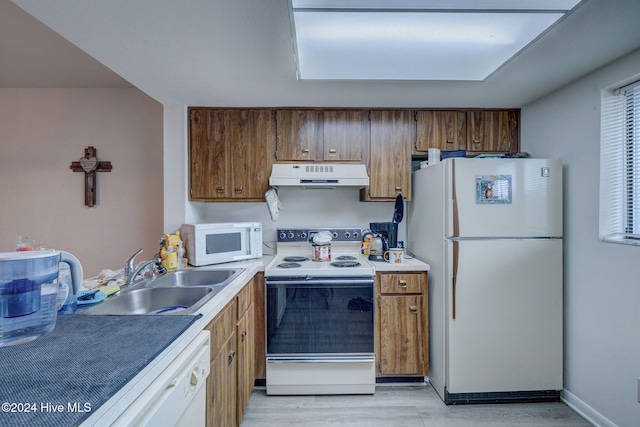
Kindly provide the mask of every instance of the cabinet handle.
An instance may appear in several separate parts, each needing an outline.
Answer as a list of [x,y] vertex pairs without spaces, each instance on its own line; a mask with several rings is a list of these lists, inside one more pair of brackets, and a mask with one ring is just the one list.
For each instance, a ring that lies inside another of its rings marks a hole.
[[336,156],[337,154],[337,150],[333,148],[328,150],[330,151],[329,152],[330,156]]
[[454,140],[448,139],[447,141],[446,139],[446,144],[454,144]]
[[231,350],[229,353],[228,360],[228,364],[231,364],[233,361],[236,353],[235,350]]
[[400,192],[402,191],[402,187],[400,186],[396,186],[395,189],[396,191]]
[[220,186],[222,187],[217,187],[216,189],[217,193],[223,193],[224,191],[224,186]]
[[415,314],[418,312],[418,307],[416,306],[410,306],[409,309],[410,313]]
[[243,192],[243,188],[241,185],[240,187],[236,187],[235,189],[235,193],[238,194],[242,194]]
[[309,153],[309,149],[305,149],[307,148],[303,149],[302,150],[302,154],[304,155],[308,155]]
[[482,142],[479,140],[473,140],[473,144],[479,144]]
[[407,286],[407,281],[405,280],[399,280],[399,287],[404,288],[408,287]]
[[246,329],[245,331],[244,329],[241,333],[241,341],[244,341],[246,337],[247,333]]

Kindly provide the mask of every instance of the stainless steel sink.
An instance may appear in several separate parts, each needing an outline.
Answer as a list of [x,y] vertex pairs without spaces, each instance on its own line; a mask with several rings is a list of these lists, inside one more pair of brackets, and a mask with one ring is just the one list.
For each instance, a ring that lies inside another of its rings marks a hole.
[[147,282],[147,286],[153,287],[160,286],[194,287],[207,286],[222,286],[228,284],[244,271],[244,268],[228,269],[196,270],[182,270],[170,273]]
[[182,270],[170,273],[155,279],[140,282],[124,289],[118,293],[93,306],[80,310],[81,314],[98,315],[168,314],[189,314],[194,313],[245,270],[241,268],[233,269],[225,269],[199,270]]
[[98,315],[102,314],[121,315],[144,314],[189,314],[195,311],[223,288],[215,289],[207,287],[191,288],[167,287],[158,287],[148,288],[144,287],[126,291],[85,310],[84,314]]

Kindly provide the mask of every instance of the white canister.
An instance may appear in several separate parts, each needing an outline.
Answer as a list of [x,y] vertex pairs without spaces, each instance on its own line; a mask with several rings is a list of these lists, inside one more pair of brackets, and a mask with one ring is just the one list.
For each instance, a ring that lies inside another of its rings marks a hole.
[[313,253],[314,251],[313,261],[331,261],[331,243],[325,244],[313,244]]

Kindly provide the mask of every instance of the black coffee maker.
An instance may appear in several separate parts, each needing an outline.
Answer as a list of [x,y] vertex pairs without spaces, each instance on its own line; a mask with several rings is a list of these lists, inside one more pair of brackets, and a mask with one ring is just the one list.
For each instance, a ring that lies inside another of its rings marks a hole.
[[383,251],[387,252],[389,248],[397,248],[397,235],[398,223],[394,222],[371,222],[370,225],[370,230],[374,233],[376,233],[382,236],[383,244]]

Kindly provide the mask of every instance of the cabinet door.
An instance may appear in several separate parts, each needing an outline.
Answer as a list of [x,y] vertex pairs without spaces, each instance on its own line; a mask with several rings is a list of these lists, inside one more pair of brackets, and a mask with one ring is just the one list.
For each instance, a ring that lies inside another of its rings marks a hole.
[[254,290],[253,294],[254,310],[254,325],[255,365],[255,379],[266,379],[266,360],[265,309],[265,284],[264,273],[257,273],[253,280]]
[[425,368],[425,360],[423,339],[426,331],[423,331],[423,315],[426,315],[422,295],[409,295],[387,296],[379,296],[379,314],[381,326],[379,344],[379,375],[423,375]]
[[236,334],[233,333],[215,356],[212,362],[210,375],[213,379],[209,384],[208,396],[209,398],[208,405],[211,409],[211,416],[207,417],[207,427],[228,426],[234,426],[238,425],[236,416],[237,392],[236,371],[237,367],[236,356],[237,349]]
[[228,110],[229,130],[228,135],[231,170],[231,188],[229,192],[234,199],[264,199],[264,193],[269,189],[269,178],[272,165],[275,161],[274,151],[275,147],[274,141],[275,133],[271,110]]
[[416,135],[415,152],[427,152],[429,148],[436,148],[443,151],[448,150],[466,150],[467,135],[466,112],[462,111],[449,110],[427,110],[427,111],[416,111]]
[[405,111],[371,111],[371,133],[369,149],[369,157],[368,170],[370,178],[370,185],[367,192],[368,200],[394,200],[399,192],[409,201],[411,196],[411,152],[415,137],[415,124],[413,111]]
[[340,111],[326,110],[323,115],[323,161],[356,161],[361,162],[363,159],[363,147],[369,143],[370,128],[368,111],[359,111],[353,110]]
[[237,424],[241,422],[244,412],[249,401],[254,384],[255,360],[254,331],[254,312],[253,305],[250,305],[242,317],[238,322],[237,327],[238,352],[237,369]]
[[323,115],[322,111],[316,110],[276,110],[276,159],[279,161],[314,161],[319,157],[318,150],[321,145],[323,137],[323,129],[322,125]]
[[[220,425],[218,420],[223,419],[230,419],[229,410],[225,405],[233,405],[235,415],[235,394],[232,402],[227,395],[219,395],[225,386],[218,379],[220,375],[230,375],[226,366],[219,358],[221,354],[228,355],[231,351],[235,349],[235,331],[237,320],[237,304],[234,299],[210,322],[206,329],[210,331],[211,335],[211,372],[207,379],[207,426]],[[230,386],[234,387],[235,393],[235,372]],[[230,339],[233,337],[234,342],[230,344]],[[218,370],[223,372],[219,375]]]
[[224,110],[192,109],[190,113],[189,157],[190,171],[190,195],[192,199],[213,199],[230,197],[231,193],[228,180],[229,174],[229,159],[226,149],[226,134],[228,125]]
[[467,151],[474,152],[517,152],[519,149],[519,112],[515,110],[504,110],[500,111],[488,110],[482,111],[471,111],[468,113],[469,127],[469,140],[467,146]]

